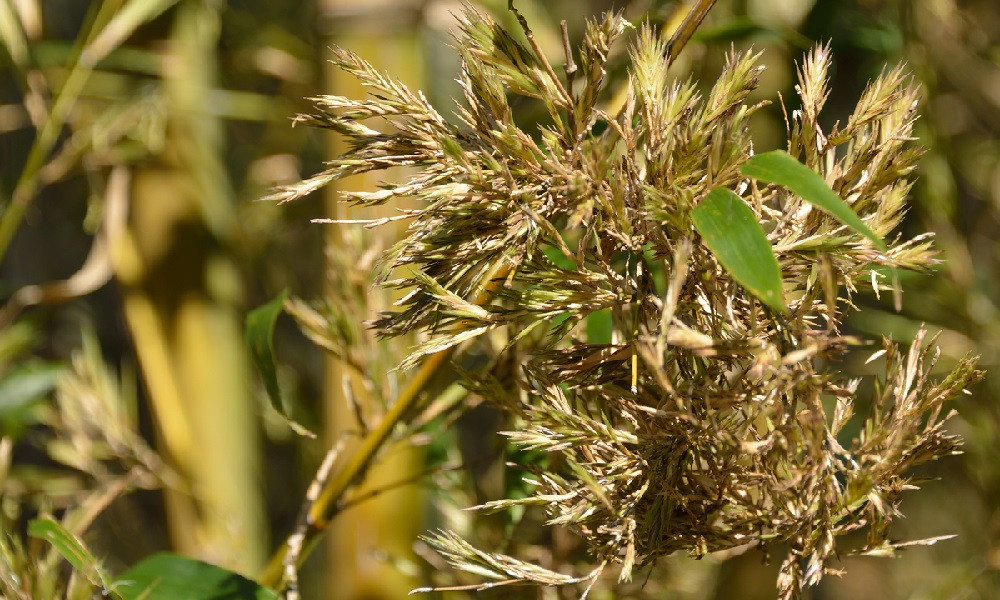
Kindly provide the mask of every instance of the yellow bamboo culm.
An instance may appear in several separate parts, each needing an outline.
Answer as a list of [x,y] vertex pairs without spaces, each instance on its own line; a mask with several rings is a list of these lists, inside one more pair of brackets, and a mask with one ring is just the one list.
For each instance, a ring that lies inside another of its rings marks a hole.
[[136,168],[132,192],[132,221],[114,249],[116,273],[123,288],[125,312],[159,433],[159,447],[184,477],[187,489],[164,491],[172,542],[176,550],[245,573],[253,573],[264,563],[267,541],[262,495],[258,407],[249,389],[250,373],[242,332],[242,290],[236,267],[224,251],[232,217],[230,193],[223,162],[220,123],[206,111],[215,82],[214,54],[218,36],[218,5],[191,0],[178,4],[169,49],[163,62],[162,83],[169,125],[163,150],[153,163]]
[[[341,600],[387,600],[403,597],[421,582],[400,569],[398,565],[415,562],[411,543],[421,531],[421,494],[414,485],[392,490],[351,509],[351,519],[337,519],[330,525],[322,597]],[[414,88],[420,87],[423,66],[416,28],[419,23],[419,3],[402,0],[325,0],[323,4],[331,31],[327,45],[349,48],[380,69],[389,72]],[[359,397],[367,384],[332,357],[327,360],[324,400],[327,441],[329,445],[345,432],[357,430],[354,412],[344,394],[345,379]],[[405,478],[422,468],[423,454],[414,448],[384,458],[367,470],[365,480],[358,492]],[[348,209],[338,198],[341,190],[370,191],[377,189],[380,177],[373,175],[351,178],[327,189],[327,216],[335,219],[347,216]],[[359,98],[368,92],[358,81],[331,65],[327,72],[326,83],[329,93]],[[387,309],[394,298],[373,291],[369,301],[370,315],[357,315],[358,319],[371,318],[378,311]],[[390,247],[402,234],[401,228],[386,226],[373,232],[383,247]],[[328,226],[328,244],[334,251],[346,249],[338,225]],[[329,147],[332,157],[347,149],[339,137],[332,134]],[[360,448],[358,442],[348,442],[341,456],[354,456]],[[398,203],[379,208],[383,214],[365,213],[366,218],[393,214]],[[393,345],[402,355],[407,340],[397,340]],[[342,475],[342,465],[337,465],[334,477]]]

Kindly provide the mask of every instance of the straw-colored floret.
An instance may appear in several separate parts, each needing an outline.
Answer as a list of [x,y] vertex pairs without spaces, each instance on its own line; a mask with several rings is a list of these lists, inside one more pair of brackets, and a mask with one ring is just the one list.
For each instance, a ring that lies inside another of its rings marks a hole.
[[[888,530],[912,466],[956,452],[960,441],[945,431],[946,402],[980,377],[968,358],[940,382],[928,378],[937,353],[921,333],[908,351],[883,341],[884,372],[871,397],[859,398],[859,385],[821,366],[859,341],[839,331],[855,290],[889,288],[881,273],[892,269],[923,269],[935,262],[929,239],[890,240],[887,251],[782,187],[760,187],[739,172],[754,150],[746,123],[758,106],[746,103],[761,70],[756,53],[732,53],[720,78],[702,98],[692,83],[672,81],[666,48],[648,27],[633,37],[628,97],[619,115],[600,109],[609,49],[628,25],[615,13],[588,24],[575,75],[568,83],[532,45],[519,40],[483,13],[466,11],[456,48],[462,58],[460,126],[451,125],[427,101],[345,49],[335,50],[334,62],[369,87],[370,98],[318,97],[315,112],[298,120],[346,135],[352,148],[311,179],[282,189],[276,197],[290,201],[347,175],[404,166],[413,176],[376,193],[350,193],[351,201],[370,206],[403,195],[423,202],[412,214],[407,236],[383,258],[383,284],[408,291],[396,308],[373,324],[383,336],[419,331],[426,336],[403,366],[480,335],[500,335],[521,360],[513,375],[470,374],[469,388],[516,416],[517,429],[507,434],[514,443],[559,457],[532,475],[534,496],[488,502],[482,510],[541,505],[552,525],[568,528],[586,540],[596,565],[618,565],[623,581],[639,566],[680,550],[696,556],[741,546],[782,544],[789,548],[778,581],[781,598],[793,598],[824,575],[843,535],[863,528],[869,535],[859,553],[891,554]],[[900,68],[888,70],[865,91],[847,122],[824,132],[817,119],[828,93],[829,48],[819,46],[807,56],[798,74],[802,108],[790,113],[788,152],[820,175],[877,236],[888,236],[904,217],[910,174],[920,153],[910,145],[917,91]],[[691,210],[718,186],[736,191],[754,211],[780,263],[790,312],[782,317],[761,304],[723,269],[692,225]],[[428,538],[453,565],[492,580],[526,580],[555,586],[582,580],[477,549],[450,532]],[[601,311],[611,314],[613,338],[589,344],[582,333],[587,318]],[[513,96],[532,98],[547,116],[531,130],[519,126]],[[474,301],[499,273],[504,280],[488,303]],[[854,416],[858,401],[871,409]]]

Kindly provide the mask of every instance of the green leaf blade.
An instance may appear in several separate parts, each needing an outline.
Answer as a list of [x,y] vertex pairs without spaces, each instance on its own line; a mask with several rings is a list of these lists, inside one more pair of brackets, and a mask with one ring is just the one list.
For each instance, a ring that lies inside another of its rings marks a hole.
[[716,188],[691,211],[695,227],[725,270],[741,285],[767,305],[780,313],[788,312],[783,301],[781,271],[772,248],[753,212],[737,194],[725,188]]
[[106,589],[108,578],[101,567],[98,560],[74,534],[69,531],[58,522],[48,517],[42,517],[30,521],[28,525],[28,533],[30,537],[47,541],[55,550],[61,556],[88,579],[95,586]]
[[610,345],[612,342],[614,328],[612,315],[610,309],[602,309],[591,313],[586,318],[586,330],[587,340],[589,344],[600,345]]
[[276,365],[273,348],[273,333],[278,318],[283,311],[284,304],[288,296],[288,291],[284,290],[272,300],[254,309],[248,313],[246,320],[245,335],[252,359],[263,381],[271,405],[293,430],[308,437],[315,438],[316,435],[292,419],[285,407],[278,382]]
[[65,371],[64,366],[54,363],[42,363],[31,362],[15,366],[0,376],[0,434],[17,439],[31,426],[41,418],[41,407],[46,397],[56,386],[59,378]]
[[820,175],[785,152],[778,150],[754,155],[741,166],[741,173],[756,180],[783,186],[794,193],[869,239],[882,251],[888,250],[885,242],[867,227],[850,206],[831,189]]
[[121,45],[136,29],[149,22],[176,4],[178,0],[129,0],[95,36],[93,40],[87,45],[81,58],[86,65],[93,66],[113,50]]
[[201,561],[170,553],[157,553],[134,565],[114,581],[114,589],[125,600],[196,600],[237,598],[255,600],[277,600],[278,596],[271,590],[237,573]]

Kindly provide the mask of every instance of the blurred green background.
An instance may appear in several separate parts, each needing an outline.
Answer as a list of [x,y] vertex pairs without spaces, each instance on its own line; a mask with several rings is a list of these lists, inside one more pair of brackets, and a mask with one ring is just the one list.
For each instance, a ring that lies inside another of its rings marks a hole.
[[[319,441],[295,436],[269,405],[250,364],[243,336],[244,314],[287,288],[302,299],[329,299],[335,313],[351,318],[355,335],[391,369],[408,342],[375,342],[358,326],[393,299],[369,290],[370,260],[399,236],[401,229],[314,225],[309,219],[384,217],[343,208],[332,193],[281,206],[258,201],[272,186],[315,174],[341,143],[317,130],[292,126],[291,117],[310,108],[307,98],[328,92],[355,97],[365,92],[326,64],[329,45],[344,45],[408,84],[423,90],[444,115],[455,105],[459,64],[448,44],[462,2],[449,0],[145,0],[0,0],[0,202],[0,296],[8,301],[0,317],[0,507],[11,533],[40,511],[70,510],[123,474],[103,466],[116,451],[79,442],[85,425],[136,427],[176,473],[169,490],[143,489],[104,504],[83,538],[113,573],[157,550],[174,549],[254,576],[292,528],[307,486],[330,440],[352,427],[350,370],[315,347],[287,317],[278,323],[279,380],[295,418],[321,435]],[[925,148],[902,237],[935,231],[942,264],[934,275],[906,277],[902,313],[887,298],[861,297],[849,327],[860,334],[910,340],[922,321],[940,333],[944,366],[970,351],[981,355],[988,379],[960,403],[952,427],[966,439],[965,454],[923,469],[928,482],[906,499],[895,536],[905,540],[957,533],[957,539],[908,550],[897,559],[845,560],[846,577],[829,577],[811,594],[814,599],[892,598],[907,599],[1000,598],[1000,374],[994,373],[1000,344],[1000,5],[994,0],[720,0],[675,67],[674,76],[712,82],[731,46],[761,48],[766,69],[754,100],[794,99],[795,62],[815,43],[830,43],[835,67],[825,118],[829,125],[848,116],[866,83],[886,67],[904,61],[923,90],[918,144]],[[500,548],[511,529],[502,519],[476,519],[459,509],[512,491],[498,435],[504,417],[467,399],[471,411],[421,445],[390,452],[368,478],[375,497],[352,508],[334,524],[329,543],[303,571],[305,598],[397,599],[417,585],[470,583],[435,569],[441,565],[414,538],[441,524],[473,530],[484,547]],[[617,593],[595,589],[594,598],[773,598],[777,562],[753,552],[696,562],[679,556],[644,572]],[[585,17],[616,7],[634,22],[675,23],[691,3],[665,1],[517,0],[545,50],[560,57],[559,21],[566,19],[572,39],[580,39]],[[116,423],[58,413],[50,397],[75,350],[90,338],[119,381],[112,396],[124,406]],[[548,567],[586,564],[567,534],[520,527],[511,547],[520,544]],[[778,102],[757,113],[753,134],[758,151],[784,145],[784,117]],[[479,593],[486,598],[573,598],[580,590],[515,590]],[[506,1],[476,3],[509,23]],[[866,374],[861,355],[844,361],[848,373]],[[626,54],[619,51],[611,87],[623,79]],[[415,478],[428,468],[457,462],[465,466]],[[359,179],[349,186],[372,187],[378,181]]]

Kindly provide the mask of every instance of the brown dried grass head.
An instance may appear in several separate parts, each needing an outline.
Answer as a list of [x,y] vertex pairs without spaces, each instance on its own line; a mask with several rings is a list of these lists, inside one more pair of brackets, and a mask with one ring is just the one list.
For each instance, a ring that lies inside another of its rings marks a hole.
[[[515,443],[559,457],[531,475],[534,496],[488,502],[483,510],[503,510],[516,505],[542,506],[552,525],[568,527],[587,542],[598,568],[582,578],[566,576],[502,555],[483,552],[447,531],[428,538],[455,566],[499,582],[577,583],[594,578],[606,564],[618,564],[623,581],[637,566],[682,549],[696,556],[742,546],[785,544],[789,549],[777,584],[784,599],[819,581],[835,553],[892,554],[887,532],[912,466],[954,453],[960,441],[946,432],[943,404],[981,376],[968,357],[936,384],[927,376],[938,355],[922,332],[907,352],[884,340],[885,373],[871,398],[858,399],[859,384],[821,366],[859,341],[838,332],[857,288],[889,289],[881,279],[889,269],[923,269],[935,261],[927,238],[889,242],[887,251],[781,187],[760,187],[739,172],[753,150],[746,121],[761,106],[746,104],[760,71],[756,53],[732,53],[719,79],[703,97],[693,83],[670,80],[668,50],[648,27],[634,36],[626,104],[618,115],[600,109],[609,47],[628,25],[614,13],[589,23],[576,62],[569,56],[564,80],[539,51],[526,24],[522,40],[479,12],[467,10],[455,48],[463,56],[461,126],[452,126],[424,99],[346,50],[334,50],[334,62],[371,89],[367,100],[324,95],[299,121],[346,135],[352,148],[314,178],[280,190],[276,197],[290,201],[347,175],[401,166],[416,170],[408,181],[371,193],[347,193],[356,204],[375,205],[403,195],[421,200],[405,238],[385,256],[382,284],[408,291],[398,311],[385,314],[374,325],[383,336],[415,331],[429,334],[403,365],[485,334],[501,337],[517,368],[474,376],[470,388],[516,415]],[[828,49],[820,47],[808,54],[798,74],[802,108],[791,115],[787,151],[820,175],[879,237],[890,233],[904,217],[910,173],[920,152],[909,145],[917,93],[900,68],[888,70],[866,90],[846,124],[824,133],[817,121],[827,95]],[[763,228],[781,267],[789,312],[775,314],[732,279],[693,228],[691,210],[718,186],[740,193]],[[548,117],[530,133],[516,124],[511,95],[539,102]],[[585,322],[595,314],[611,317],[612,339],[582,342]],[[840,537],[867,528],[867,542],[853,549],[837,549]],[[867,407],[855,435],[843,434],[857,404]],[[378,131],[365,123],[374,117],[387,126]]]

